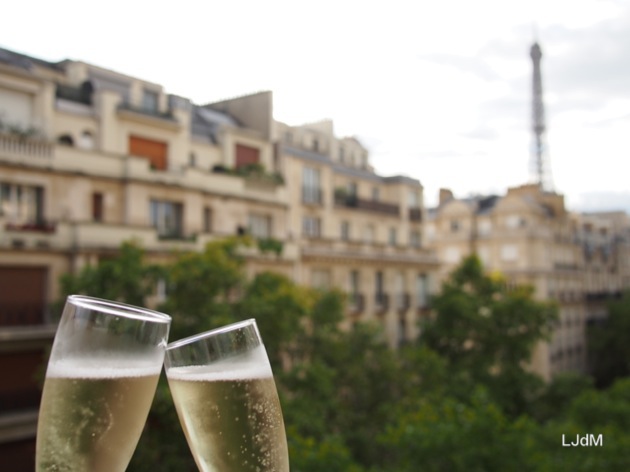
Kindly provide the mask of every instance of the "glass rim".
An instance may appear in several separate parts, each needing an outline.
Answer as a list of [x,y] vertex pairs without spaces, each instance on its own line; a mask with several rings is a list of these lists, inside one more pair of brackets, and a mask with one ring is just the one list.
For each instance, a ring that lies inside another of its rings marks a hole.
[[259,335],[255,318],[248,318],[250,319],[243,320],[200,333],[180,339],[167,344],[166,351],[178,348],[185,345],[191,344],[197,341],[217,335],[238,329],[242,327],[253,325],[256,329],[256,333]]
[[127,318],[166,324],[172,321],[171,317],[164,313],[146,308],[136,306],[121,302],[83,295],[68,295],[67,302],[80,307],[99,312],[123,317]]

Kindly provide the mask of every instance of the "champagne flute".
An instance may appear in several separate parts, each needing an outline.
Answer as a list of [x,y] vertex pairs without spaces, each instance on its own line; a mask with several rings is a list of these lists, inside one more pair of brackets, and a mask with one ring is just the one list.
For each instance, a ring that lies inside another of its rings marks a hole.
[[182,427],[198,468],[203,472],[289,472],[288,450],[282,413],[269,361],[255,321],[250,319],[174,342],[167,346],[165,365],[168,382]]
[[109,472],[123,472],[129,463],[141,434],[152,402],[163,363],[171,318],[161,313],[120,303],[85,296],[71,295],[67,299],[55,337],[48,365],[39,414],[36,448],[36,471]]

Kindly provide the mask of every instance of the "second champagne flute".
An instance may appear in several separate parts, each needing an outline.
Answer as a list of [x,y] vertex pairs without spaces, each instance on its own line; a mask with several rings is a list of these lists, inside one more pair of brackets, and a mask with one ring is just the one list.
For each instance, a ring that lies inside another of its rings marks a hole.
[[289,472],[288,452],[283,418],[270,364],[255,321],[251,319],[230,325],[172,343],[167,346],[165,364],[168,381],[180,421],[197,465],[202,472]]

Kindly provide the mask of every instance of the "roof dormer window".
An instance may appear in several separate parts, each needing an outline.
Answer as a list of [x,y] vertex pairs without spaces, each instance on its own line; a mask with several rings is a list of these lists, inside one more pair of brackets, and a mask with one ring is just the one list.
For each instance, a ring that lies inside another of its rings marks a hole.
[[158,111],[158,101],[159,97],[157,92],[152,91],[144,89],[143,93],[142,102],[142,108],[147,111],[154,111],[152,112]]

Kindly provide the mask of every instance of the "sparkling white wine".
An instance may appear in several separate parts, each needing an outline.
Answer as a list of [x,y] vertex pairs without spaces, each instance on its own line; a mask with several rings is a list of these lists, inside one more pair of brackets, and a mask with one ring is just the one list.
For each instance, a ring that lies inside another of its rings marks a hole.
[[218,366],[229,370],[217,370],[217,366],[201,366],[170,368],[167,373],[169,384],[180,420],[197,465],[202,472],[289,472],[286,438],[282,414],[274,381],[268,364],[261,368],[247,369],[239,368],[233,364],[229,366]]
[[135,449],[145,423],[155,391],[159,376],[159,369],[127,369],[120,367],[116,369],[86,368],[50,366],[47,376],[41,402],[37,441],[37,458],[36,471],[41,472],[116,472],[125,470]]

